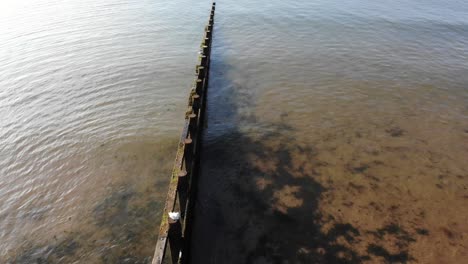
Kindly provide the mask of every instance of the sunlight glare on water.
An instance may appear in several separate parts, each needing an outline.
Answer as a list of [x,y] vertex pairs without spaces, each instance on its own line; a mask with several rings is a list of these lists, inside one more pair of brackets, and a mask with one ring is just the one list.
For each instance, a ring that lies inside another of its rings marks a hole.
[[[206,17],[207,4],[165,1],[1,1],[0,16],[0,114],[0,263],[70,263],[76,261],[83,263],[114,263],[121,261],[143,263],[152,257],[159,218],[177,138],[183,119],[184,104],[191,82],[199,44]],[[180,8],[190,5],[191,9]]]

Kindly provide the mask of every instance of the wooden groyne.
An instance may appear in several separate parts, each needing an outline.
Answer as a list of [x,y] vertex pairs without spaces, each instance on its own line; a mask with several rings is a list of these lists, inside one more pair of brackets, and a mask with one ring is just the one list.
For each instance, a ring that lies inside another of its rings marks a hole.
[[185,117],[185,124],[179,142],[176,156],[161,222],[159,233],[152,264],[173,263],[188,263],[189,257],[192,210],[194,203],[194,195],[199,168],[200,158],[200,149],[209,76],[210,57],[215,8],[216,4],[213,2],[208,23],[206,27],[200,50],[199,62],[196,68],[196,77],[189,96],[188,107]]

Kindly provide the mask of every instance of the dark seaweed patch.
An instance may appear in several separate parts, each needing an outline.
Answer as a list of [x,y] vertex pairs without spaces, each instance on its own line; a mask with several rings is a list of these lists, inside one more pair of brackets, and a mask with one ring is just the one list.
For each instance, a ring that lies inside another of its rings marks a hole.
[[139,245],[145,242],[150,243],[155,240],[156,232],[147,233],[154,225],[153,221],[157,220],[161,206],[160,202],[153,200],[145,201],[142,194],[135,192],[130,189],[122,189],[112,194],[94,209],[95,220],[98,227],[106,231],[108,239],[112,246],[102,249],[101,256],[102,263],[149,263],[151,252],[142,252],[134,245]]
[[381,209],[379,205],[378,205],[374,202],[370,202],[369,205],[370,206],[375,210],[377,211],[381,211]]
[[395,137],[400,137],[404,135],[405,133],[406,132],[402,129],[398,127],[393,127],[391,128],[386,130],[386,131],[390,136]]
[[[398,249],[398,253],[393,254],[388,251],[385,247],[377,243],[369,244],[367,250],[369,254],[380,257],[384,258],[386,263],[405,263],[410,260],[415,260],[409,254],[409,245],[417,240],[411,236],[410,233],[405,230],[400,226],[394,223],[392,223],[385,226],[374,231],[370,231],[368,232],[384,243],[388,243],[388,241],[395,241],[395,245]],[[418,231],[424,233],[423,228]],[[394,239],[389,239],[390,236]]]
[[403,240],[409,242],[413,242],[416,240],[415,239],[411,237],[409,233],[400,227],[399,225],[393,223],[382,227],[384,228],[377,229],[376,234],[381,240],[383,238],[385,234],[389,234],[397,236],[398,240]]
[[380,179],[372,175],[366,174],[365,177],[371,180],[378,182],[380,182]]
[[350,224],[349,223],[343,224],[339,223],[341,224],[335,224],[332,229],[329,230],[327,234],[329,240],[336,240],[337,238],[341,236],[345,238],[347,242],[353,242],[357,236],[361,235],[360,234],[359,230],[354,227]]
[[413,259],[411,258],[410,258],[407,251],[401,252],[394,254],[392,254],[384,248],[383,247],[376,244],[370,244],[367,249],[368,253],[376,256],[383,257],[386,263],[405,263]]
[[349,169],[353,172],[351,173],[363,173],[367,170],[368,170],[370,166],[366,164],[363,164],[363,165],[352,167]]
[[454,233],[450,230],[447,228],[444,227],[440,229],[444,232],[443,233],[448,237],[446,238],[453,239],[456,237],[455,233]]
[[127,222],[129,214],[129,200],[137,194],[129,189],[124,189],[114,192],[108,197],[100,204],[95,207],[94,212],[95,219],[98,226],[111,226],[121,224]]
[[7,263],[24,264],[32,264],[55,263],[60,263],[63,258],[67,256],[73,255],[76,253],[80,246],[79,242],[73,237],[67,237],[61,241],[48,245],[43,245],[29,246],[29,248],[25,250],[13,260],[11,260]]
[[94,208],[94,217],[97,228],[105,232],[98,243],[95,239],[91,241],[93,234],[84,232],[70,232],[65,238],[59,239],[55,236],[53,241],[49,244],[44,243],[36,244],[30,244],[19,254],[7,263],[30,264],[57,263],[73,263],[81,257],[79,253],[83,252],[100,255],[101,263],[109,264],[120,263],[145,264],[150,263],[152,254],[152,247],[148,247],[151,251],[143,251],[139,245],[147,243],[152,245],[156,238],[157,233],[154,229],[154,221],[158,221],[161,205],[160,201],[150,200],[148,201],[144,200],[144,194],[135,192],[130,189],[120,189],[113,193],[98,205]]
[[429,235],[429,231],[426,229],[422,228],[418,228],[415,230],[417,234],[422,235],[427,235],[425,236]]
[[361,192],[365,190],[365,187],[361,185],[355,184],[351,182],[347,185],[349,186],[348,189],[351,189],[349,188],[356,190],[357,192]]

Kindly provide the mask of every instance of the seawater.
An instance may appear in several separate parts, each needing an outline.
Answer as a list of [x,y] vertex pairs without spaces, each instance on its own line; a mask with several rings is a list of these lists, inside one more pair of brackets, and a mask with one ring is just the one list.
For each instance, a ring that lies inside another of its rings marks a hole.
[[[461,263],[468,257],[467,207],[468,203],[468,168],[465,161],[468,154],[468,4],[463,1],[412,0],[408,1],[250,1],[217,1],[208,108],[197,202],[192,257],[195,263],[380,263],[390,262]],[[211,2],[171,1],[22,1],[3,1],[0,5],[0,196],[0,263],[149,263],[152,256],[176,145],[182,123],[188,89],[192,83],[199,45]]]

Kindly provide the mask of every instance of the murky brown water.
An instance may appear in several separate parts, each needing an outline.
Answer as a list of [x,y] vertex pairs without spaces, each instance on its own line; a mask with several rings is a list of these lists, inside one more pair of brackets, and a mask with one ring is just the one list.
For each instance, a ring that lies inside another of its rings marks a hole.
[[[466,158],[468,154],[468,5],[463,1],[329,1],[238,1],[218,2],[209,100],[208,121],[204,143],[203,169],[196,212],[193,261],[201,263],[463,263],[468,256],[468,180]],[[210,3],[179,1],[23,1],[2,1],[0,7],[0,114],[0,263],[148,263],[153,252],[160,215],[189,87],[192,80],[197,51]]]
[[159,141],[155,138],[145,140],[136,140],[99,146],[95,158],[99,165],[88,164],[89,173],[100,173],[98,177],[83,183],[68,194],[64,193],[58,198],[71,204],[70,200],[80,204],[74,208],[81,208],[66,215],[59,214],[67,209],[51,205],[35,208],[29,208],[29,214],[21,215],[20,220],[25,223],[21,228],[13,229],[12,234],[20,244],[8,256],[11,263],[89,263],[147,263],[153,253],[153,245],[157,235],[156,227],[165,196],[167,181],[164,177],[171,168],[172,157],[160,155],[162,153],[171,153],[176,140]]
[[[236,4],[218,5],[208,110],[208,126],[204,142],[203,165],[199,186],[192,251],[193,263],[464,263],[468,257],[468,143],[468,25],[466,19],[440,19],[449,7],[468,10],[466,4],[456,1],[440,6],[430,1],[410,1],[393,3],[358,1],[281,4],[275,1],[261,10],[244,10]],[[230,21],[244,15],[246,19],[234,25]]]

